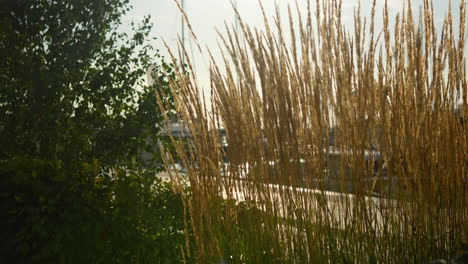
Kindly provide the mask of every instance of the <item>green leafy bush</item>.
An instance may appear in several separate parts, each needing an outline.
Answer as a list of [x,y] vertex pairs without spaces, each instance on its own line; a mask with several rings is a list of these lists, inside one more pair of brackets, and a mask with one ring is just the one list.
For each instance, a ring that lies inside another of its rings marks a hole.
[[[156,94],[169,106],[173,102],[167,83],[174,78],[171,65],[167,65],[148,41],[152,26],[148,16],[138,25],[132,25],[134,32],[127,34],[119,31],[122,16],[130,9],[128,0],[72,1],[33,0],[29,1],[7,1],[0,6],[0,164],[1,226],[2,234],[0,263],[172,263],[181,260],[179,244],[185,239],[181,196],[173,193],[170,185],[162,182],[151,172],[140,171],[133,173],[115,168],[139,168],[143,151],[149,152],[146,166],[157,169],[161,167],[160,153],[154,145],[165,140],[159,136],[163,112],[157,111]],[[160,80],[154,86],[145,85],[146,69],[156,61],[161,61],[155,68]]]
[[183,216],[184,212],[181,197],[173,192],[170,184],[162,181],[149,172],[129,173],[124,170],[106,174],[100,171],[98,162],[83,164],[73,170],[64,169],[62,163],[24,158],[16,158],[0,162],[2,217],[1,230],[2,228],[1,263],[168,263],[181,262],[182,258],[180,246],[185,240]]

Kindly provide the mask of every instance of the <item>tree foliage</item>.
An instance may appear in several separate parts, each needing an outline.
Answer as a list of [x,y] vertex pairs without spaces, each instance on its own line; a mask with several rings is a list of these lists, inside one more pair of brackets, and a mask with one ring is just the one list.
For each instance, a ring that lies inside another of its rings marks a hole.
[[182,261],[180,246],[184,241],[183,207],[181,197],[173,193],[170,184],[157,179],[150,173],[134,173],[128,174],[124,171],[116,172],[112,178],[100,171],[98,161],[82,164],[79,170],[69,171],[59,162],[16,158],[8,161],[0,161],[2,221],[2,236],[0,256],[0,263],[176,263]]
[[[128,168],[137,168],[135,160],[143,150],[154,150],[155,140],[162,140],[158,134],[163,117],[156,104],[155,89],[170,103],[172,99],[167,83],[175,78],[170,65],[165,63],[148,43],[151,26],[148,16],[129,35],[118,30],[122,17],[129,9],[128,0],[64,1],[44,0],[0,0],[0,163],[1,231],[2,237],[0,263],[173,263],[181,260],[179,245],[184,240],[182,198],[172,192],[170,185],[161,182],[149,170],[129,172]],[[146,68],[156,60],[162,61],[156,68],[159,78],[156,86],[145,86]]]
[[[122,15],[129,10],[128,1],[113,0],[85,1],[69,0],[65,1],[35,0],[30,1],[6,1],[0,12],[0,86],[2,90],[0,96],[0,159],[19,155],[47,159],[60,159],[68,164],[74,160],[90,161],[95,158],[106,164],[111,164],[122,160],[126,161],[144,147],[150,135],[156,135],[158,131],[156,124],[162,121],[154,99],[154,87],[144,86],[145,70],[158,56],[147,41],[151,28],[148,16],[135,28],[132,36],[118,31]],[[171,67],[163,62],[156,70],[167,72],[160,75],[162,90],[167,82],[166,76],[171,76]]]

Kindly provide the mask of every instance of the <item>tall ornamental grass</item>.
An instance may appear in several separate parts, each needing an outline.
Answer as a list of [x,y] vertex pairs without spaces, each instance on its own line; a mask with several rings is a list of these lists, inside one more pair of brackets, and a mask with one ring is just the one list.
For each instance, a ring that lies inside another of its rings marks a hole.
[[[354,13],[354,25],[344,25],[342,18],[342,0],[318,0],[303,10],[288,8],[288,18],[276,16],[272,24],[264,11],[265,29],[250,28],[240,17],[239,31],[227,26],[219,38],[224,53],[221,61],[211,55],[210,50],[202,52],[211,58],[211,97],[205,96],[197,84],[195,75],[186,74],[193,69],[190,60],[185,67],[176,66],[177,82],[172,83],[178,114],[189,126],[192,136],[187,142],[173,138],[179,157],[188,169],[186,176],[173,174],[173,181],[182,187],[182,177],[188,177],[192,192],[185,199],[185,208],[195,237],[184,245],[185,258],[200,263],[422,263],[439,258],[454,258],[468,238],[468,160],[467,89],[465,55],[465,2],[460,5],[459,25],[455,25],[452,13],[447,13],[441,30],[435,27],[432,1],[426,0],[420,14],[416,14],[409,3],[396,17],[389,17],[388,8],[379,11],[374,0],[371,14],[364,16],[358,7]],[[375,15],[378,11],[383,14],[382,28],[377,30]],[[220,127],[225,129],[228,146],[221,144]],[[283,29],[281,19],[290,26]],[[174,159],[168,157],[167,166]]]

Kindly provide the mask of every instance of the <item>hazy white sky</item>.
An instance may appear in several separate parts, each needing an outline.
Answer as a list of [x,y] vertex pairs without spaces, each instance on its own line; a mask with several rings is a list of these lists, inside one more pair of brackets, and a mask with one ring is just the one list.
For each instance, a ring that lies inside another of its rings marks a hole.
[[[131,0],[130,2],[133,8],[124,18],[123,30],[127,31],[130,27],[125,25],[132,21],[138,22],[147,14],[151,15],[154,24],[153,35],[158,38],[153,44],[168,59],[167,52],[162,42],[163,38],[175,50],[177,46],[177,39],[181,32],[181,16],[173,0]],[[186,13],[202,47],[207,46],[214,52],[215,57],[219,55],[217,45],[218,38],[216,28],[223,31],[224,23],[234,24],[235,18],[229,0],[185,0]],[[259,6],[258,0],[237,0],[238,9],[242,17],[249,25],[262,27],[263,20]],[[208,57],[199,55],[194,43],[190,49],[190,42],[186,40],[186,47],[190,54],[193,49],[193,59],[195,63],[199,83],[207,90],[209,76],[207,69],[209,62]],[[343,22],[352,26],[353,9],[360,1],[364,14],[369,14],[373,0],[343,0]],[[286,18],[288,4],[294,5],[295,0],[261,0],[262,4],[269,15],[274,16],[276,2],[281,10]],[[436,21],[441,28],[444,16],[447,12],[449,0],[433,0]],[[404,0],[388,0],[391,16],[402,9]],[[417,13],[424,0],[410,0],[414,11]],[[452,0],[452,8],[456,19],[458,16],[458,7],[461,0]],[[300,7],[305,8],[307,0],[297,0]],[[375,21],[381,21],[381,12],[377,12]],[[377,3],[381,8],[386,0],[377,0]],[[310,0],[314,6],[316,0]]]

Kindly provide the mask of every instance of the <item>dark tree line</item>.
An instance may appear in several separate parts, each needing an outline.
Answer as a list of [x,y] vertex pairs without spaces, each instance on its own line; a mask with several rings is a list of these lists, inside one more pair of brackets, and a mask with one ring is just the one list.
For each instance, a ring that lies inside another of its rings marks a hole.
[[[130,9],[128,0],[0,0],[0,174],[1,224],[2,235],[0,263],[163,263],[168,260],[177,261],[180,257],[179,243],[183,240],[182,206],[180,198],[171,191],[170,186],[155,179],[152,173],[134,172],[130,173],[123,168],[139,168],[138,156],[143,150],[154,150],[153,143],[160,139],[158,134],[162,116],[155,101],[155,89],[171,102],[168,83],[174,76],[170,65],[165,63],[148,43],[152,26],[148,17],[135,26],[131,35],[118,30],[122,17]],[[159,73],[158,87],[145,84],[146,68],[156,61],[160,62],[156,69]],[[156,150],[153,161],[157,164],[159,155]]]

